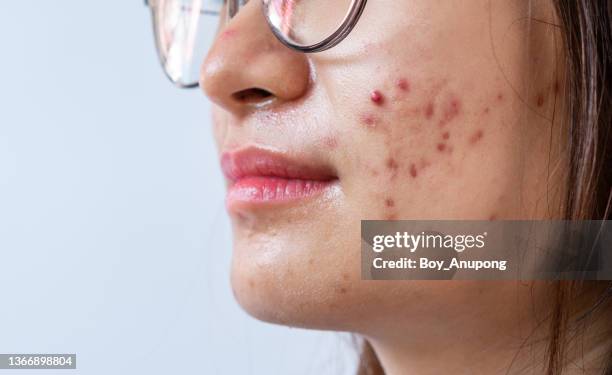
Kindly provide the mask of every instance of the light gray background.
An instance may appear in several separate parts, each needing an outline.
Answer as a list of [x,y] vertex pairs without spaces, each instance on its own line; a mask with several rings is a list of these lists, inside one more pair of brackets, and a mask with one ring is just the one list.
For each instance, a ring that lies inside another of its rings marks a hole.
[[[0,353],[38,352],[78,353],[78,371],[42,371],[47,374],[349,374],[354,355],[345,336],[279,327],[257,322],[241,311],[232,298],[228,280],[231,236],[223,205],[223,187],[212,142],[208,103],[199,91],[179,91],[171,87],[158,67],[151,38],[149,16],[141,1],[110,0],[0,1]],[[25,369],[18,374],[42,374]]]

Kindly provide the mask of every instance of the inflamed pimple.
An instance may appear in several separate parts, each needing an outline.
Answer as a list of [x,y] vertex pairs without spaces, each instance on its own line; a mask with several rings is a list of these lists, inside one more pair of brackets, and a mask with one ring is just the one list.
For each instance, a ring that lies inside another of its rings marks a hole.
[[446,144],[442,143],[438,143],[437,146],[437,150],[441,152],[445,151],[446,149]]
[[382,105],[384,100],[383,94],[378,90],[373,90],[370,95],[370,98],[373,103],[377,105]]

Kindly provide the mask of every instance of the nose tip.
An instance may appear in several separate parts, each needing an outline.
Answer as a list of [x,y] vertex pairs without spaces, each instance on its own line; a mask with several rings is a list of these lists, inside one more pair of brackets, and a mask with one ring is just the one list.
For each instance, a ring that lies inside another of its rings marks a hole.
[[213,102],[229,111],[240,113],[266,105],[277,104],[296,100],[303,96],[308,90],[310,82],[310,69],[306,55],[290,49],[278,41],[269,28],[262,11],[260,1],[250,1],[227,25],[225,30],[218,35],[203,64],[200,77],[200,85],[204,92]]

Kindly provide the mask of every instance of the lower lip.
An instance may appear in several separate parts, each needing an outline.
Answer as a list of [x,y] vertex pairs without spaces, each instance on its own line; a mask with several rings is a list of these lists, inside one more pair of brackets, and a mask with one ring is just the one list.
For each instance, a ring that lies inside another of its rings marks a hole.
[[226,202],[229,207],[242,203],[258,203],[262,204],[269,203],[295,201],[318,195],[333,184],[333,180],[313,180],[289,179],[274,177],[255,176],[251,177],[245,177],[238,180],[229,187],[227,194]]

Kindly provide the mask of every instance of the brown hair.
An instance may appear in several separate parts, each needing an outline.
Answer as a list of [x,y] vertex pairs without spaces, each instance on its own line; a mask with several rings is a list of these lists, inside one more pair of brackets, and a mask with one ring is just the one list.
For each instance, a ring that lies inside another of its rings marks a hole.
[[[611,220],[610,210],[612,197],[612,105],[610,94],[612,87],[612,0],[553,0],[563,37],[566,64],[565,83],[566,112],[564,116],[568,130],[566,135],[568,140],[567,159],[567,193],[565,201],[565,218],[569,220]],[[593,316],[609,304],[612,294],[612,282],[600,282],[558,281],[553,284],[553,292],[556,296],[550,320],[550,335],[547,357],[547,373],[551,375],[562,373],[564,365],[564,350],[568,340],[567,334],[570,328],[585,327],[584,322],[588,320],[591,325],[596,319],[584,319]],[[384,371],[370,344],[364,341],[357,375],[383,375]],[[577,318],[572,309],[577,300],[587,290],[596,292],[587,311]],[[612,347],[609,352],[602,374],[612,375]]]

